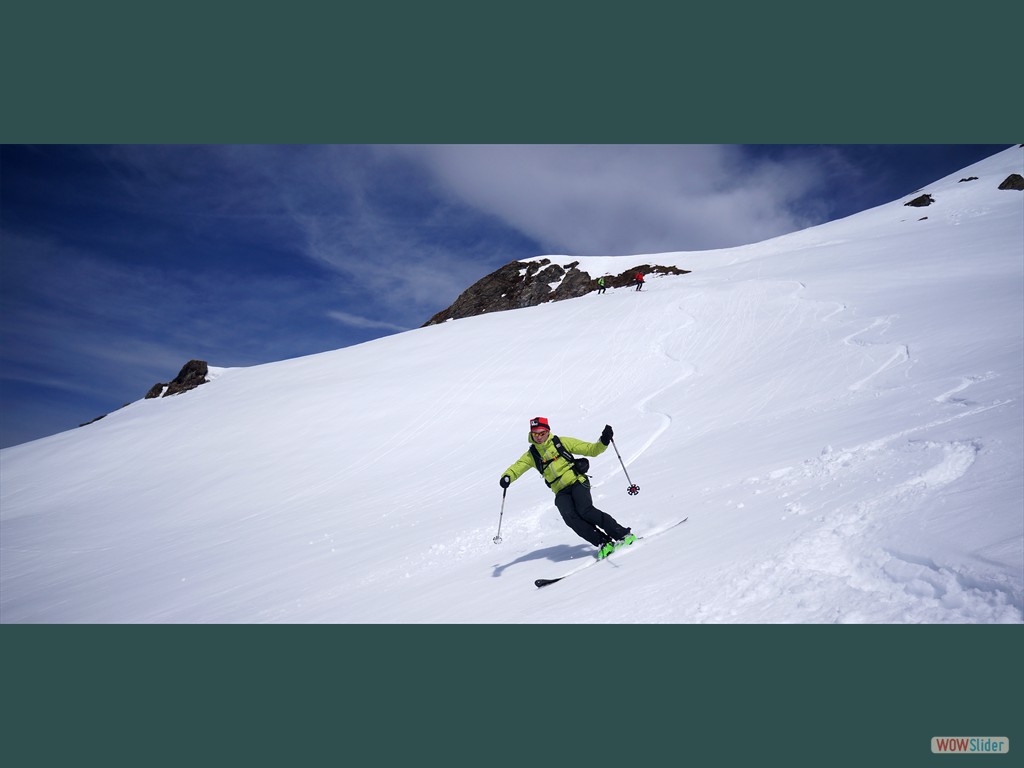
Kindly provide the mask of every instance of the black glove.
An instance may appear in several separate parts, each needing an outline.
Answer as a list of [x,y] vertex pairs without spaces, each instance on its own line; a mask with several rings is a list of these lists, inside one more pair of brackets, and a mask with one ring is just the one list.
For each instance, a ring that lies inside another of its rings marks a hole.
[[613,430],[610,425],[606,425],[602,433],[600,438],[600,442],[607,446],[610,442],[613,436]]
[[511,477],[508,475],[504,475],[500,481],[500,486],[503,488],[508,488],[511,482]]

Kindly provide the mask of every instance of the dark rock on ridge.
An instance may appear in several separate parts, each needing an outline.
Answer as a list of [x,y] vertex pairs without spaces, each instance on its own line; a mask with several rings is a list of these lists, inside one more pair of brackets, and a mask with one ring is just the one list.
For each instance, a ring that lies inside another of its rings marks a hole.
[[904,204],[905,206],[922,207],[928,206],[935,202],[934,198],[929,194],[923,194],[918,197]]
[[1016,173],[1014,173],[1009,176],[999,185],[998,189],[1003,190],[1024,190],[1024,177]]
[[[535,306],[543,303],[579,297],[598,289],[597,278],[580,269],[578,260],[561,266],[546,258],[538,261],[524,262],[512,261],[471,285],[446,309],[434,315],[423,327],[457,319],[493,312]],[[632,267],[617,275],[605,275],[606,289],[632,285],[634,275],[639,271],[645,275],[660,274],[682,275],[690,272],[671,266],[641,264]],[[559,284],[552,290],[553,283]]]
[[197,360],[191,360],[182,368],[177,377],[167,384],[159,383],[155,384],[146,395],[145,400],[159,397],[165,397],[182,393],[193,389],[207,382],[208,365],[205,361]]
[[[208,373],[208,365],[205,361],[197,360],[191,360],[182,368],[177,377],[168,384],[160,383],[155,384],[147,393],[143,399],[150,399],[182,393],[195,388],[208,381],[206,377]],[[101,420],[110,414],[103,414],[78,426],[83,427]]]

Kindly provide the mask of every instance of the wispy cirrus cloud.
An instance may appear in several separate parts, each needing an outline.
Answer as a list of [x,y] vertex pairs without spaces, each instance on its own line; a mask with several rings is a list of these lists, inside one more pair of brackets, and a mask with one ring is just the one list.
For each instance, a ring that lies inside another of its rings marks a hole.
[[376,329],[399,332],[409,330],[408,327],[398,325],[382,321],[373,320],[344,311],[333,310],[327,312],[327,316],[343,324],[354,328],[371,329]]

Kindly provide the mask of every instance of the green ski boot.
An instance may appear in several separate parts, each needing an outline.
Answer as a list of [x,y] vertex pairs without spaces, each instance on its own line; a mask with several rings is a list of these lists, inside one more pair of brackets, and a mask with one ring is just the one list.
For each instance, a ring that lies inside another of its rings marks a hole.
[[612,553],[616,548],[615,541],[608,541],[599,548],[597,555],[597,560],[602,560]]

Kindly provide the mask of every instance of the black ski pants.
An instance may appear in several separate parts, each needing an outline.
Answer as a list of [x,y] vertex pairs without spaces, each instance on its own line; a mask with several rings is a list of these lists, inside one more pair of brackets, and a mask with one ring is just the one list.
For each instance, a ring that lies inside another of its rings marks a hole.
[[577,482],[559,492],[555,498],[555,504],[565,523],[578,535],[596,547],[599,547],[610,538],[616,540],[623,539],[631,530],[622,526],[612,517],[594,506],[590,489],[587,485]]

